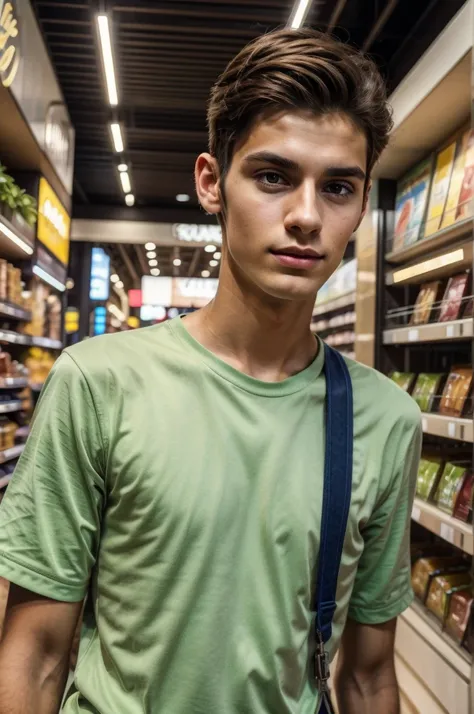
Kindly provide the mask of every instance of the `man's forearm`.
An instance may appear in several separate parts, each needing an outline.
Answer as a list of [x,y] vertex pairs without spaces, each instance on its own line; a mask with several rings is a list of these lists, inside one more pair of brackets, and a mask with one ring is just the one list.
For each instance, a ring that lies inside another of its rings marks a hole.
[[369,677],[361,676],[354,672],[350,673],[338,672],[335,684],[336,696],[339,710],[339,714],[384,714],[400,714],[400,708],[399,689],[394,670],[375,673]]
[[68,660],[58,663],[44,661],[35,663],[31,658],[26,658],[19,652],[12,656],[8,656],[3,643],[0,647],[0,714],[58,714],[67,680],[68,668]]

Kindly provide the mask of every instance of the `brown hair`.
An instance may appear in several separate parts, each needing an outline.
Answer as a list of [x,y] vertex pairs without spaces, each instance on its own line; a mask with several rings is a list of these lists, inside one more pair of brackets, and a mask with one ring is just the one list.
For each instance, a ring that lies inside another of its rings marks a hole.
[[309,29],[293,30],[285,29],[262,35],[242,49],[238,55],[232,60],[213,86],[208,107],[209,151],[217,160],[223,178],[228,171],[236,143],[248,130],[257,117],[264,112],[283,109],[310,109],[319,115],[335,112],[346,113],[366,135],[368,147],[367,175],[387,144],[392,122],[384,82],[374,62],[357,50],[322,33]]

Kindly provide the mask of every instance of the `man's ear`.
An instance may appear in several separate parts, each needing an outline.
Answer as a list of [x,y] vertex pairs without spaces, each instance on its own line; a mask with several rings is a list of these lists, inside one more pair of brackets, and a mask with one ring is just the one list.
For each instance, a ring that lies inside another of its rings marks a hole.
[[212,214],[218,214],[223,210],[222,200],[219,188],[220,184],[220,174],[218,165],[216,159],[208,153],[203,153],[197,158],[195,166],[195,181],[197,194],[200,204],[207,213]]
[[361,223],[367,212],[370,193],[372,186],[372,182],[373,181],[369,180],[365,189],[364,194],[362,210],[360,216],[359,220],[354,230],[354,234],[357,231]]

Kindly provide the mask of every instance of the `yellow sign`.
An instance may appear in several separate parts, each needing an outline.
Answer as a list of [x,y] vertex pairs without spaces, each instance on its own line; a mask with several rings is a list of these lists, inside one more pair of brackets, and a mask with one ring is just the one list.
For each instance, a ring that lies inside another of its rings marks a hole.
[[73,307],[68,307],[65,313],[65,332],[68,334],[73,334],[79,330],[79,311]]
[[4,3],[4,0],[0,0],[0,80],[5,87],[10,87],[14,80],[18,70],[20,59],[19,50],[16,41],[19,35],[18,22],[14,15],[14,11],[13,4],[9,2]]
[[133,329],[136,329],[140,327],[140,321],[137,317],[133,316],[130,316],[127,321],[128,326]]
[[69,216],[51,187],[45,179],[41,177],[39,189],[37,236],[39,240],[60,262],[67,266],[69,258],[70,225],[71,221]]

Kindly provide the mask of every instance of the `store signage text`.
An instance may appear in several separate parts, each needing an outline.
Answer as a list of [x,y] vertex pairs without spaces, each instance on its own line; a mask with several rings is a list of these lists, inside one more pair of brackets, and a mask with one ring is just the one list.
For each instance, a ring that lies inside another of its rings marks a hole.
[[222,233],[219,225],[211,225],[189,224],[180,223],[180,224],[173,224],[173,236],[179,240],[187,242],[206,243],[222,244]]
[[51,187],[45,179],[41,177],[39,190],[38,229],[38,238],[55,257],[65,265],[68,265],[69,255],[70,218],[69,216]]
[[0,79],[4,87],[9,88],[14,80],[18,71],[20,60],[19,48],[17,42],[19,34],[18,22],[15,16],[13,4],[9,2],[4,3],[3,0],[0,0]]

